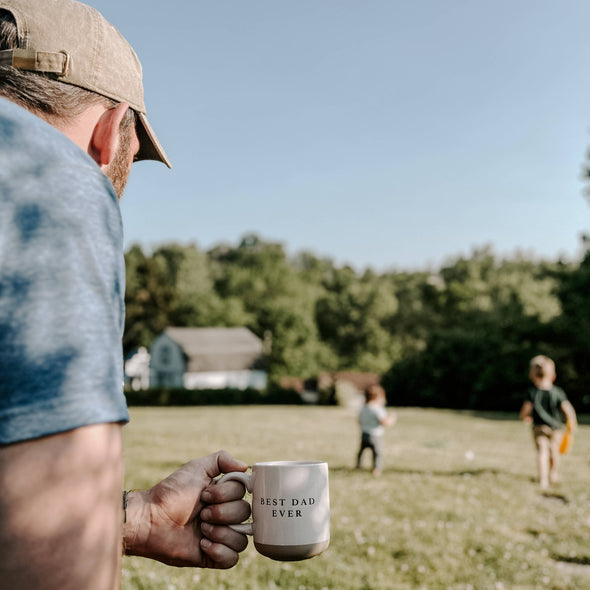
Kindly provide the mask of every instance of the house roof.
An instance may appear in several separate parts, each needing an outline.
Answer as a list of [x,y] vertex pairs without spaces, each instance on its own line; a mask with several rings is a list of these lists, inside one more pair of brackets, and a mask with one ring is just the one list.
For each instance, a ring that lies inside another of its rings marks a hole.
[[263,342],[246,327],[238,327],[226,328],[222,327],[208,328],[195,328],[167,327],[164,332],[181,347],[187,358],[186,372],[224,371],[229,370],[246,370],[260,367],[263,359]]

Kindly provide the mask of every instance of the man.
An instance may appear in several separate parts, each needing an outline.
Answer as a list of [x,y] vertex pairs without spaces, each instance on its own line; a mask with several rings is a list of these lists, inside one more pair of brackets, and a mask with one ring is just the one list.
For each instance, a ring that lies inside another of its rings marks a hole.
[[146,118],[140,63],[128,43],[96,10],[72,0],[0,0],[0,588],[20,589],[103,590],[119,587],[121,552],[148,557],[170,564],[222,568],[232,567],[247,544],[247,538],[225,526],[248,518],[249,505],[241,499],[243,487],[235,482],[214,486],[214,478],[223,472],[246,469],[246,465],[222,451],[191,462],[149,490],[124,494],[124,512],[121,497],[123,486],[122,425],[129,420],[123,392],[121,337],[124,321],[124,277],[122,228],[118,204],[134,160],[152,159],[171,165]]

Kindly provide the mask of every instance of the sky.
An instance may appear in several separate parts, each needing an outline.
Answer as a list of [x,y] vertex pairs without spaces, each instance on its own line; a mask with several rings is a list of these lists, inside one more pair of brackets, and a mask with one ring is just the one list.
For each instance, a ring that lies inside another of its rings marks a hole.
[[263,240],[281,242],[290,255],[305,251],[361,270],[369,267],[379,271],[436,268],[459,256],[470,256],[474,249],[491,245],[498,256],[511,256],[518,251],[535,258],[576,258],[581,254],[581,233],[590,232],[590,202],[584,194],[583,168],[590,142],[590,3],[585,0],[276,0],[86,0],[112,22],[130,42],[142,60],[148,117],[173,164],[172,170],[157,162],[136,163],[121,205],[127,246],[138,243],[148,251],[163,242],[194,243],[204,250],[221,243],[236,245],[245,234],[257,233]]

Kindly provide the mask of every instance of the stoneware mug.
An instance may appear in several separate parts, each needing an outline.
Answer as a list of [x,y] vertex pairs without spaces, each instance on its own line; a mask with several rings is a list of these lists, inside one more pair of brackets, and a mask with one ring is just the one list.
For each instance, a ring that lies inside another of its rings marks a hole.
[[285,561],[303,560],[318,555],[328,548],[330,540],[330,533],[328,464],[320,461],[273,461],[256,463],[252,467],[251,473],[233,472],[224,475],[217,481],[236,480],[242,482],[252,495],[252,522],[229,526],[236,531],[253,536],[255,547],[259,553],[274,560]]

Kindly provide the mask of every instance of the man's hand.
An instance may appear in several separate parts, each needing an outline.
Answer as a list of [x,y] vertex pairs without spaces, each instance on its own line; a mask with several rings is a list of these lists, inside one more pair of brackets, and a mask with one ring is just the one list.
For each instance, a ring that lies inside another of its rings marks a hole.
[[245,535],[236,532],[225,525],[241,523],[250,515],[250,505],[243,499],[244,487],[240,482],[229,481],[219,485],[214,485],[214,479],[221,474],[233,471],[245,471],[247,466],[223,450],[205,457],[191,461],[149,490],[128,493],[127,511],[124,532],[125,553],[156,559],[169,565],[202,567],[222,569],[233,567],[238,562],[238,553],[246,548],[248,541]]

